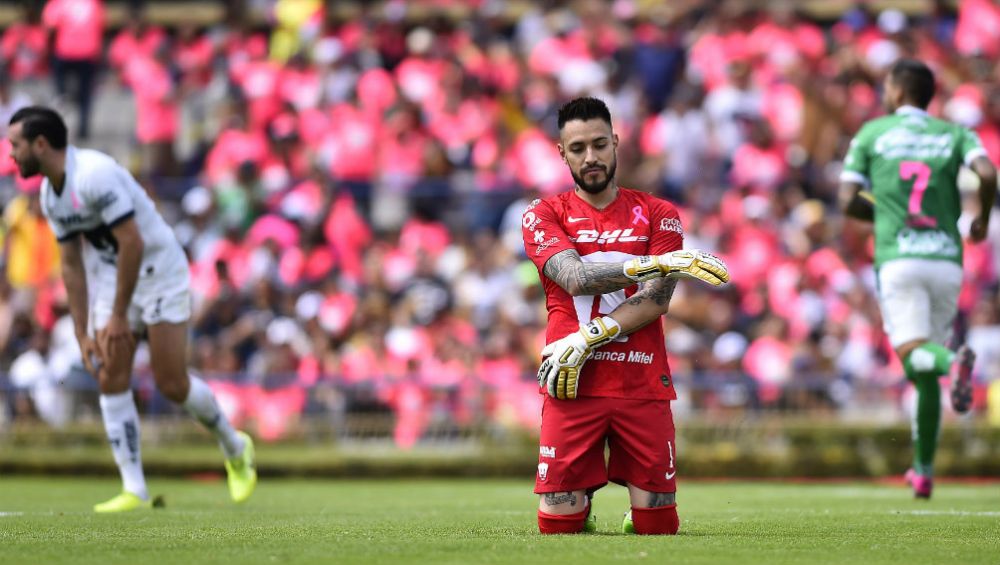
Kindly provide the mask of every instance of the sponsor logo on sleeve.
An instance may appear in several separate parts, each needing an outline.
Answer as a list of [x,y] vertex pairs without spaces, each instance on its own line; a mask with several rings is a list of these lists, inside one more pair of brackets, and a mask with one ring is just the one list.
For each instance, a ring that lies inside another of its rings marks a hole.
[[536,198],[529,203],[525,211],[530,211],[536,207],[541,201],[540,199]]
[[523,227],[533,232],[541,222],[537,217],[535,213],[529,211],[524,214],[522,218],[522,223]]
[[556,448],[552,446],[540,446],[539,451],[541,457],[546,458],[556,458]]
[[659,231],[668,231],[677,233],[684,236],[684,231],[681,223],[679,219],[675,218],[662,218],[659,225]]
[[117,193],[112,192],[108,192],[100,196],[95,202],[94,206],[96,210],[101,211],[113,205],[117,201],[118,197]]
[[[557,237],[553,236],[553,237],[539,244],[536,250],[535,254],[539,255],[545,250],[561,240]],[[538,233],[545,233],[543,232],[535,232]]]

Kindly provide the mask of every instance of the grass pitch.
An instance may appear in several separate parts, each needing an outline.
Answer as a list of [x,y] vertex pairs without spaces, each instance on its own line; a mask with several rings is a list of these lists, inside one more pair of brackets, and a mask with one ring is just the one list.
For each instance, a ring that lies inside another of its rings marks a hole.
[[581,565],[630,562],[682,564],[692,563],[845,564],[855,565],[947,563],[1000,565],[1000,485],[939,484],[932,502],[914,501],[903,487],[865,483],[801,484],[747,482],[719,483],[681,482],[678,498],[682,521],[681,534],[675,537],[640,537],[618,534],[627,502],[625,490],[611,484],[596,495],[595,508],[601,531],[592,535],[542,537],[536,533],[535,503],[530,477],[522,481],[351,481],[263,480],[253,498],[242,507],[230,504],[223,481],[150,480],[151,491],[166,495],[168,508],[107,516],[93,515],[89,506],[118,492],[117,480],[0,477],[0,562],[8,565],[41,564],[229,563],[244,565],[261,563],[512,564],[533,563]]

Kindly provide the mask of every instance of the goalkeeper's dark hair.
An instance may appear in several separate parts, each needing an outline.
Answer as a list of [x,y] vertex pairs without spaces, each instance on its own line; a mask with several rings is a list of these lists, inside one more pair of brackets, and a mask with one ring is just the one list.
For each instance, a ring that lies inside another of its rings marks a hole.
[[900,59],[892,66],[890,73],[891,79],[902,91],[906,100],[915,104],[921,108],[926,109],[935,95],[936,88],[935,79],[933,73],[925,63],[914,59]]
[[62,118],[55,110],[41,106],[30,106],[19,109],[10,119],[8,125],[21,123],[23,137],[30,142],[40,136],[44,137],[52,148],[59,150],[66,148],[68,141],[67,128]]
[[607,106],[602,100],[591,97],[580,97],[568,102],[561,107],[558,112],[558,127],[561,131],[566,123],[573,120],[580,120],[585,121],[595,119],[600,119],[611,125],[611,117],[610,112]]

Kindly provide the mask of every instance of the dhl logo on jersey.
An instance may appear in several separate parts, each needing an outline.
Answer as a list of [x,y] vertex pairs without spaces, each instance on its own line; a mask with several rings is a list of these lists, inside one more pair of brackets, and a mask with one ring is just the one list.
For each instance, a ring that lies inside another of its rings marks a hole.
[[587,243],[596,242],[600,244],[619,242],[626,242],[647,241],[649,236],[641,236],[633,235],[633,228],[624,229],[606,230],[599,232],[596,230],[586,229],[578,230],[576,236],[569,239],[578,243]]

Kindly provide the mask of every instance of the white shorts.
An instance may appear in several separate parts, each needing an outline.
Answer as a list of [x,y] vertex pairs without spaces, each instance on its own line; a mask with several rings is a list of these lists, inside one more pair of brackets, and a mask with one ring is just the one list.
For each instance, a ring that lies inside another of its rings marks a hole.
[[[156,273],[155,278],[141,274],[127,311],[127,318],[131,331],[140,334],[145,332],[147,326],[159,323],[180,323],[189,320],[191,316],[190,276],[186,268],[168,273]],[[115,294],[115,273],[112,267],[89,280],[87,284],[94,284],[95,288],[89,289],[91,297],[89,307],[88,334],[92,337],[107,325],[112,313]]]
[[884,328],[894,348],[911,341],[921,339],[947,345],[957,310],[957,303],[963,280],[963,269],[952,261],[909,258],[890,260],[883,264],[878,271],[879,298]]

